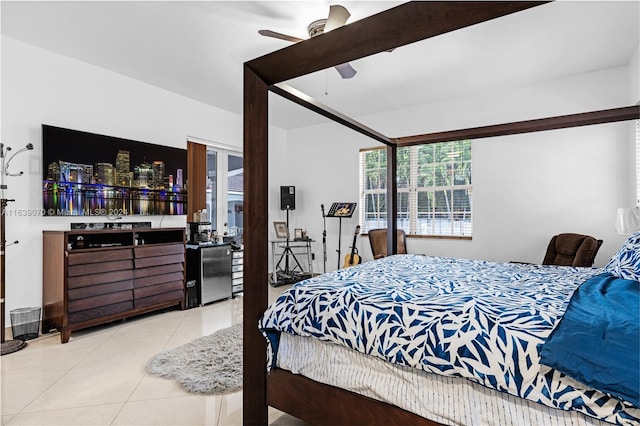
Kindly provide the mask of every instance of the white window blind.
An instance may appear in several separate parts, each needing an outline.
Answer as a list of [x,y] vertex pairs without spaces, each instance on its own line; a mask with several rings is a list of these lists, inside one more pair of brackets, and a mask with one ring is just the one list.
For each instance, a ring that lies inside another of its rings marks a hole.
[[[472,233],[472,225],[471,140],[465,140],[398,148],[397,154],[397,187],[398,201],[397,226],[409,234],[431,236],[463,236],[470,237]],[[386,227],[387,212],[386,207],[386,148],[361,150],[360,157],[360,220],[364,233],[371,229]]]

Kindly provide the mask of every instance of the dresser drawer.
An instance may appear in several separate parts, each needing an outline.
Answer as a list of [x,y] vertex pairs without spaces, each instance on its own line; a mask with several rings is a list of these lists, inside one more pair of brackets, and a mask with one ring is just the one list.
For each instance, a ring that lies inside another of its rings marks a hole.
[[89,252],[77,253],[69,253],[67,260],[67,265],[90,264],[121,260],[133,259],[133,249],[118,249],[116,250],[101,250]]
[[184,253],[185,247],[183,244],[172,244],[168,245],[159,245],[139,246],[135,247],[135,258],[153,257],[157,256],[166,255],[179,254]]
[[134,299],[138,299],[171,292],[175,290],[182,291],[184,288],[184,281],[172,281],[152,286],[137,288],[134,289]]
[[136,288],[143,287],[151,286],[155,286],[159,284],[167,282],[176,281],[184,282],[184,276],[182,272],[177,272],[168,274],[158,275],[142,278],[138,278],[134,280],[134,285]]
[[116,261],[112,261],[89,264],[84,264],[68,266],[67,273],[69,277],[78,276],[89,274],[94,274],[133,269],[133,260],[120,260]]
[[67,309],[69,313],[75,312],[83,310],[92,309],[121,302],[129,301],[133,299],[133,294],[132,290],[127,290],[118,292],[80,299],[68,302]]
[[175,263],[184,263],[184,253],[170,255],[160,256],[141,258],[135,258],[135,268],[141,268],[152,267],[166,264]]
[[133,274],[134,278],[142,278],[156,275],[160,275],[167,274],[175,272],[184,272],[184,267],[182,263],[174,263],[172,264],[157,266],[148,267],[140,269],[135,269]]
[[70,301],[80,299],[106,294],[127,290],[132,290],[134,286],[133,280],[128,280],[126,281],[119,281],[111,283],[88,286],[81,287],[74,289],[68,290],[68,298]]
[[176,290],[166,293],[157,294],[153,296],[137,299],[134,300],[134,306],[136,309],[143,308],[163,303],[171,302],[180,303],[184,301],[184,290]]
[[81,287],[108,283],[120,281],[133,280],[134,276],[134,271],[130,269],[128,270],[116,271],[100,274],[91,274],[73,277],[69,277],[67,280],[67,286],[69,290]]
[[133,301],[129,301],[121,302],[91,309],[74,312],[68,314],[68,323],[70,324],[79,323],[85,321],[92,320],[116,314],[124,313],[133,310]]

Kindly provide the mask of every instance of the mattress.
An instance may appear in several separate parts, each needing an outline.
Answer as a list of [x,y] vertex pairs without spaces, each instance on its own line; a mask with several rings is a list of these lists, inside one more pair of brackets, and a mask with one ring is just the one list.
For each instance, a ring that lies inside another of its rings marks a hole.
[[487,388],[463,378],[438,375],[409,367],[392,364],[377,358],[368,356],[348,348],[313,338],[282,334],[280,341],[276,365],[280,368],[299,374],[319,382],[335,386],[394,405],[421,416],[446,425],[521,426],[559,426],[563,425],[586,426],[603,426],[609,424],[576,412],[560,410]]

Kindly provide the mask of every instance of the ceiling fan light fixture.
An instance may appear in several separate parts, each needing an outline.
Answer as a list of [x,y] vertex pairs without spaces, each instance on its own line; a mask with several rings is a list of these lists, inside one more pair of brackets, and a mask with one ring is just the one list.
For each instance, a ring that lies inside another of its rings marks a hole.
[[314,37],[323,34],[327,19],[319,19],[314,21],[309,24],[307,30],[310,37]]

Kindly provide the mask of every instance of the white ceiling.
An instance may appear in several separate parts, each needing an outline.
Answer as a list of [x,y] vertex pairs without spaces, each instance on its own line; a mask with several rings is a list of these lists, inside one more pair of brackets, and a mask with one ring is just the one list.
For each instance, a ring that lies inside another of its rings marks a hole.
[[[229,111],[242,113],[242,66],[244,62],[287,46],[289,42],[260,36],[257,30],[268,29],[306,39],[306,27],[311,21],[328,16],[329,5],[339,3],[326,1],[232,1],[3,1],[1,5],[2,34],[99,66]],[[342,80],[333,68],[291,81],[291,85],[353,118],[447,98],[530,84],[574,74],[627,65],[638,47],[640,36],[640,1],[627,1],[558,1],[398,49],[352,62],[358,73],[353,79]],[[325,120],[288,102],[272,102],[271,123],[286,129],[317,123]],[[347,24],[395,6],[403,2],[369,1],[341,1],[352,15]]]

